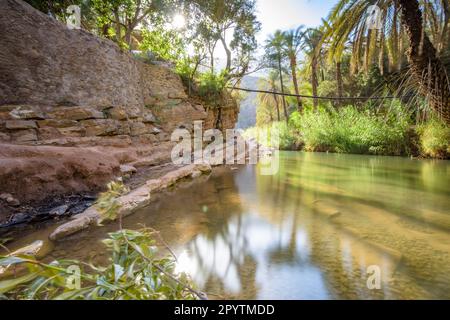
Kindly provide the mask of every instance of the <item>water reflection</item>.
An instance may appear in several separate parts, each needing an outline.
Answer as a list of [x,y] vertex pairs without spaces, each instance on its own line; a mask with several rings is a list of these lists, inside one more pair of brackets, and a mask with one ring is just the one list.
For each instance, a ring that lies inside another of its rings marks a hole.
[[[206,181],[195,181],[171,192],[140,212],[125,219],[124,224],[126,228],[136,228],[142,224],[161,230],[162,235],[176,251],[179,259],[178,270],[187,271],[198,285],[212,297],[222,298],[273,299],[412,299],[428,298],[450,299],[450,162],[421,161],[398,158],[296,153],[281,153],[280,172],[274,176],[260,176],[258,167],[246,166],[238,169],[220,168]],[[116,224],[82,233],[57,245],[51,256],[73,258],[102,257],[103,247],[99,242],[107,232],[115,230]],[[381,290],[368,290],[366,268],[372,265],[380,266],[382,278]]]
[[[271,299],[317,299],[338,298],[351,299],[438,298],[449,298],[449,276],[449,200],[448,185],[440,182],[449,178],[448,162],[421,162],[396,158],[390,158],[305,154],[283,154],[282,167],[277,176],[259,176],[255,167],[246,167],[234,173],[234,185],[214,178],[209,182],[221,187],[218,191],[219,205],[208,213],[209,224],[207,235],[200,234],[182,248],[179,269],[189,272],[197,283],[208,291],[226,298]],[[382,290],[368,290],[366,269],[372,265],[378,265],[382,272]],[[223,199],[234,199],[232,207]],[[432,171],[431,175],[423,172]]]

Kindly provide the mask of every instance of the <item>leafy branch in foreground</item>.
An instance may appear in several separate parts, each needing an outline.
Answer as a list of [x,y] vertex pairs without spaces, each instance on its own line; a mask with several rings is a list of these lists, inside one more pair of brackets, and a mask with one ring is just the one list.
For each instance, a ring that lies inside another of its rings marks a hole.
[[[103,242],[111,255],[107,267],[98,267],[76,261],[66,260],[57,261],[47,264],[37,260],[32,256],[22,254],[16,255],[0,256],[0,265],[3,269],[3,276],[10,274],[9,278],[0,281],[0,297],[11,299],[87,299],[100,300],[123,299],[145,300],[156,299],[191,299],[202,298],[202,294],[194,290],[190,279],[183,273],[175,273],[175,260],[172,256],[160,258],[161,254],[153,238],[154,231],[146,228],[138,231],[122,230],[110,234]],[[75,265],[75,270],[79,267],[85,270],[78,272],[79,278],[78,286],[76,280],[77,274],[71,270]]]
[[129,193],[129,188],[125,186],[121,180],[108,183],[107,187],[107,191],[100,194],[95,204],[96,209],[100,214],[100,218],[98,222],[100,225],[103,221],[110,220],[112,221],[117,219],[118,211],[120,209],[120,205],[117,199],[122,195]]

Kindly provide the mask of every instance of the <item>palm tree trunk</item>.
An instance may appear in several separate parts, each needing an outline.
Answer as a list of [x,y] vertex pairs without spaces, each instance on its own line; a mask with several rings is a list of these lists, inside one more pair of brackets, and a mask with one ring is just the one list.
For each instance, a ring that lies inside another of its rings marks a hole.
[[291,57],[290,58],[290,62],[292,77],[294,88],[295,92],[297,96],[296,98],[297,100],[298,110],[301,114],[303,108],[301,98],[297,95],[300,95],[298,84],[297,73],[296,75],[297,63],[296,58],[297,57],[293,56]]
[[315,56],[312,58],[312,62],[311,66],[312,70],[311,78],[312,92],[314,97],[313,100],[314,111],[317,111],[318,103],[318,99],[316,98],[318,95],[318,86],[317,67],[317,60]]
[[273,94],[273,96],[277,112],[277,117],[279,123],[280,121],[280,111],[278,99],[276,94]]
[[410,47],[407,53],[413,75],[418,84],[419,91],[422,95],[427,96],[431,107],[446,123],[450,125],[450,84],[446,69],[437,55],[436,49],[431,42],[427,34],[423,35],[422,29],[423,25],[423,18],[417,0],[398,0],[402,11],[402,22],[406,30],[406,33],[410,41]]
[[[338,97],[341,98],[343,97],[343,82],[342,73],[341,62],[339,61],[337,62],[336,63],[336,77],[337,85]],[[340,106],[342,104],[342,100],[340,99],[338,102],[338,106]]]
[[278,58],[278,65],[280,77],[280,82],[282,95],[282,99],[284,112],[286,123],[288,123],[289,119],[287,111],[287,106],[284,94],[284,84],[282,72],[281,61],[281,56],[279,53]]

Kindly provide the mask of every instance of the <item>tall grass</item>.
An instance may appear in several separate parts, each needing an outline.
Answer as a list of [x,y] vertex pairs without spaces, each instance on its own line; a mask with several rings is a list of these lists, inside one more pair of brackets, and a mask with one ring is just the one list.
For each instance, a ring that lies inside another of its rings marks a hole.
[[444,159],[450,158],[450,127],[441,121],[434,118],[416,127],[411,120],[411,114],[403,109],[400,104],[393,103],[388,110],[375,108],[368,105],[363,108],[358,108],[351,106],[344,107],[337,110],[331,108],[327,110],[323,109],[317,112],[311,111],[305,111],[302,115],[295,111],[291,116],[288,126],[285,122],[275,123],[262,128],[251,128],[246,130],[244,136],[248,138],[254,138],[264,145],[274,147],[270,145],[270,141],[264,141],[265,135],[260,132],[278,133],[279,137],[279,146],[281,150],[298,150],[302,149],[306,151],[361,154],[404,156],[408,155]]
[[450,128],[446,124],[441,121],[434,118],[425,123],[419,126],[417,130],[419,134],[420,138],[420,147],[422,155],[426,157],[445,159],[450,157]]
[[369,154],[384,155],[404,155],[409,154],[409,115],[399,110],[392,110],[388,113],[384,114],[378,113],[369,109],[360,110],[350,106],[335,111],[307,112],[301,115],[297,113],[292,115],[290,125],[301,133],[304,144],[307,151],[323,151],[339,153]]

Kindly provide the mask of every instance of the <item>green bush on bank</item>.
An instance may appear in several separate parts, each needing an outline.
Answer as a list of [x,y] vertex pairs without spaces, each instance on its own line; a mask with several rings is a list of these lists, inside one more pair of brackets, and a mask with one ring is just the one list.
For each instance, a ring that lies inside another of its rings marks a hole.
[[198,92],[201,97],[208,99],[214,99],[218,97],[222,93],[225,88],[227,84],[227,78],[225,72],[218,73],[210,72],[206,72],[201,74],[198,78]]
[[[306,151],[384,155],[413,155],[411,136],[410,115],[405,113],[394,105],[387,113],[378,113],[368,107],[362,110],[352,106],[342,108],[335,110],[306,111],[302,115],[295,111],[290,118],[289,125],[278,123],[271,127],[277,128],[279,133],[281,150],[298,150],[302,148]],[[255,129],[246,130],[246,137],[255,137]]]
[[389,155],[405,155],[409,154],[409,140],[408,135],[409,127],[409,115],[397,110],[393,110],[386,114],[378,114],[368,108],[361,110],[350,106],[337,110],[314,112],[312,111],[301,114],[295,113],[291,116],[290,125],[301,133],[304,144],[307,151],[314,151],[342,153]]
[[450,128],[446,124],[441,121],[437,119],[433,118],[427,122],[419,126],[418,126],[417,130],[420,137],[420,147],[422,155],[426,157],[430,157],[434,158],[445,159],[450,157]]

